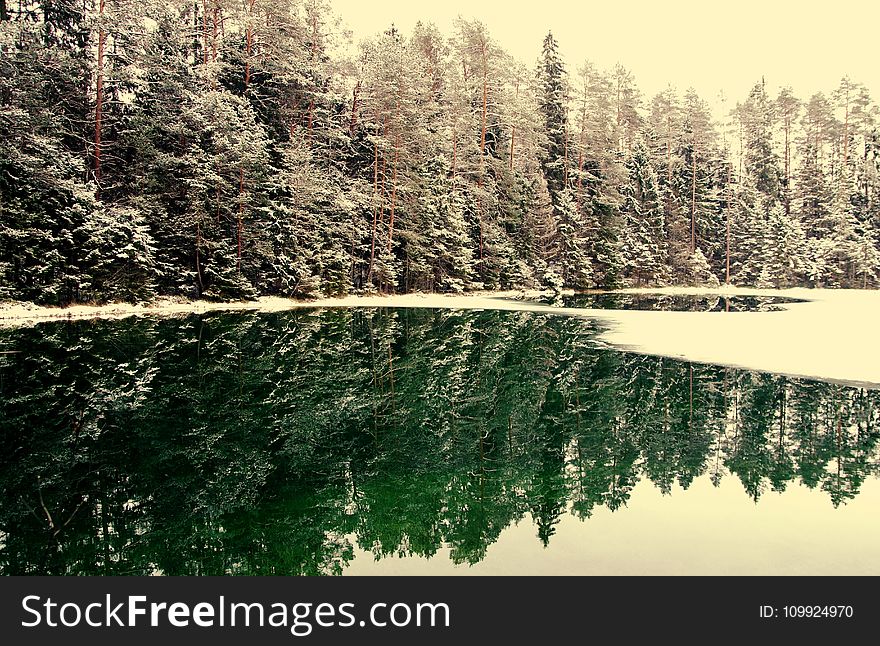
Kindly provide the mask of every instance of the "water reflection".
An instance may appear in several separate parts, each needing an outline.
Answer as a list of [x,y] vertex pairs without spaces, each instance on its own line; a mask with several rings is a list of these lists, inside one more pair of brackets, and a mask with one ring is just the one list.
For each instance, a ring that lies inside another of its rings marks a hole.
[[0,333],[0,569],[3,573],[96,574],[291,574],[342,573],[358,549],[375,557],[447,555],[455,563],[479,563],[505,529],[527,517],[534,522],[537,545],[553,545],[561,519],[614,512],[627,504],[639,482],[663,494],[689,488],[702,475],[717,484],[735,479],[752,499],[801,483],[830,508],[846,504],[877,469],[877,392],[595,348],[592,322],[533,313],[358,309],[271,314],[214,314],[200,317],[59,323]]
[[739,295],[727,296],[711,294],[701,295],[694,295],[643,293],[614,293],[580,293],[546,297],[535,299],[539,302],[570,308],[670,311],[733,312],[777,311],[783,309],[784,304],[804,302],[800,299],[775,296]]

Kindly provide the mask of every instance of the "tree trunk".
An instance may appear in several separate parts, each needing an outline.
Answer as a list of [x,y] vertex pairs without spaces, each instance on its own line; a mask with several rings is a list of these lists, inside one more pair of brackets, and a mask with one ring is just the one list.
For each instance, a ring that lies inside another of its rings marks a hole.
[[[515,141],[516,125],[514,122],[511,127],[510,155],[509,166],[511,172],[513,171],[514,161],[514,153]],[[516,93],[515,95],[516,99],[515,101],[518,106],[519,81],[516,81]]]
[[[383,153],[382,158],[381,180],[382,184],[381,193],[382,198],[380,202],[379,215],[379,222],[380,226],[384,225],[384,209],[385,205],[388,200],[387,183],[387,153]],[[382,135],[384,140],[387,141],[388,126],[387,125],[387,116],[383,118],[383,126]]]
[[245,53],[245,64],[244,87],[244,91],[247,91],[249,84],[251,72],[250,59],[252,54],[253,40],[253,11],[256,0],[249,0],[248,13],[248,20],[246,32]]
[[103,84],[104,78],[104,55],[106,40],[106,35],[103,23],[105,0],[100,0],[99,7],[99,33],[97,59],[96,97],[94,143],[94,173],[96,185],[96,198],[100,198],[101,170],[102,120],[102,114],[104,98]]
[[585,76],[584,81],[584,91],[582,103],[581,118],[581,127],[579,139],[578,154],[578,172],[576,193],[577,213],[580,213],[582,198],[582,180],[584,159],[584,155],[586,124],[586,118],[587,98],[588,84]]
[[516,126],[512,124],[511,130],[510,153],[509,164],[509,168],[511,172],[513,171],[514,159],[514,150],[515,140]]
[[672,177],[671,154],[671,140],[672,136],[671,123],[671,115],[667,114],[667,120],[666,125],[667,129],[666,138],[667,160],[667,185],[666,214],[666,224],[668,228],[671,219],[672,209]]
[[310,21],[312,32],[310,52],[310,59],[313,63],[316,58],[318,50],[318,16],[317,12],[313,12]]
[[361,86],[361,81],[358,80],[353,91],[353,97],[349,130],[351,136],[353,136],[357,123],[357,109],[359,93]]
[[582,199],[581,195],[582,191],[582,185],[583,159],[583,150],[581,149],[578,154],[578,163],[577,194],[577,212],[580,213]]
[[[318,14],[313,12],[310,20],[311,26],[311,33],[310,61],[314,66],[317,57],[318,47]],[[310,100],[308,110],[307,130],[308,136],[308,143],[311,144],[313,136],[314,110],[315,105],[314,92]]]
[[453,139],[453,151],[452,170],[451,168],[452,176],[451,178],[452,182],[452,190],[453,194],[455,193],[456,183],[457,150],[457,135],[454,125],[453,127],[452,137]]
[[790,216],[790,140],[791,118],[790,114],[786,114],[785,119],[785,161],[784,165],[785,179],[784,207],[786,216]]
[[197,219],[197,224],[195,246],[195,261],[200,290],[199,295],[201,295],[204,291],[204,284],[201,270],[200,251],[201,238],[200,221]]
[[847,170],[848,156],[849,124],[849,85],[847,84],[845,96],[845,118],[843,140],[843,162],[840,171],[840,192],[842,196],[844,189],[844,181]]
[[485,41],[482,45],[483,67],[482,100],[481,127],[481,145],[480,149],[481,161],[481,171],[482,169],[482,159],[485,154],[487,123],[487,98],[488,68]]
[[[199,6],[197,0],[192,0],[191,11],[187,10],[187,21],[192,15],[192,39],[191,43],[192,61],[192,65],[197,65],[200,61],[200,40],[201,36],[199,34]],[[114,54],[115,52],[115,44],[114,46]]]
[[568,148],[567,125],[567,113],[566,115],[565,125],[563,129],[563,190],[568,189]]
[[696,207],[696,174],[697,170],[696,165],[697,147],[695,142],[692,155],[692,202],[691,225],[691,253],[695,253],[696,247],[695,223]]
[[377,226],[378,190],[378,138],[374,143],[374,190],[373,211],[371,241],[371,253],[367,276],[367,284],[371,284],[375,255],[375,249]]
[[392,171],[392,187],[390,213],[388,243],[387,247],[389,255],[391,253],[394,230],[397,184],[397,169],[398,165],[400,137],[399,132],[399,122],[398,127],[395,133],[395,146]]
[[739,168],[738,177],[741,178],[743,177],[743,170],[744,148],[743,150],[744,142],[743,143],[744,135],[744,129],[743,118],[740,112],[739,119]]
[[731,188],[731,167],[729,164],[728,167],[727,190],[726,219],[726,284],[730,285],[730,222],[731,200],[730,190]]
[[[478,186],[482,188],[482,182],[484,170],[484,162],[486,140],[487,122],[488,71],[488,64],[486,42],[482,41],[481,46],[483,69],[482,98],[483,98],[481,124],[481,135],[480,162],[478,180]],[[483,222],[483,202],[480,195],[478,212],[479,224],[479,257],[481,278],[483,277],[484,267]]]
[[212,62],[216,62],[217,58],[217,48],[218,30],[220,23],[219,7],[215,0],[212,13],[213,30],[212,33]]
[[[246,33],[245,50],[245,62],[243,95],[246,99],[251,75],[250,57],[251,59],[254,38],[253,27],[253,12],[256,0],[249,0],[248,9],[248,21]],[[237,260],[236,267],[239,274],[241,269],[242,249],[243,219],[245,191],[245,176],[244,165],[240,165],[240,172],[239,201],[239,206],[237,222]]]
[[207,0],[202,0],[203,10],[202,20],[203,34],[203,63],[208,64],[208,28],[207,17],[208,11],[207,4]]
[[245,190],[244,185],[244,169],[242,165],[240,168],[239,205],[237,221],[237,257],[236,268],[239,273],[241,268],[242,246],[243,216]]

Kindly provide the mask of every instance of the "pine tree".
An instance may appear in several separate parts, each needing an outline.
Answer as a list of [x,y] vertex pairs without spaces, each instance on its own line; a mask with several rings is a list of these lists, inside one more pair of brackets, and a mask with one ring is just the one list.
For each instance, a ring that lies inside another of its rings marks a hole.
[[793,94],[791,88],[787,87],[781,90],[776,100],[776,113],[782,127],[784,144],[783,151],[783,162],[784,166],[781,189],[786,217],[791,215],[792,154],[793,134],[802,103]]
[[138,54],[144,68],[135,85],[135,98],[130,107],[127,129],[120,133],[114,145],[127,163],[108,170],[105,159],[105,179],[112,182],[112,190],[105,186],[103,199],[115,198],[127,203],[141,214],[155,248],[154,264],[157,290],[164,295],[199,295],[206,288],[201,272],[206,261],[203,229],[207,232],[216,205],[210,203],[215,186],[205,175],[207,160],[205,151],[198,145],[202,124],[192,119],[190,109],[201,86],[188,55],[186,34],[179,27],[177,14],[169,12],[158,16],[157,27],[147,36]]
[[756,287],[785,288],[801,284],[806,268],[806,237],[797,219],[785,215],[783,205],[777,205],[772,207],[764,225],[760,248],[756,256],[758,260],[756,269],[757,277],[754,283]]
[[293,297],[380,291],[614,287],[633,283],[712,284],[718,275],[742,285],[873,287],[880,283],[880,113],[864,85],[845,77],[833,92],[801,102],[787,87],[772,101],[762,81],[736,106],[722,146],[708,105],[692,89],[681,97],[670,87],[644,107],[633,75],[619,65],[607,72],[585,61],[570,83],[553,35],[545,37],[536,75],[510,57],[479,21],[457,19],[450,39],[433,25],[418,23],[409,35],[392,26],[349,57],[345,33],[326,0],[60,1],[0,4],[0,297],[56,304],[172,296],[230,299],[269,294]]
[[551,201],[558,239],[555,256],[549,259],[551,265],[556,264],[565,286],[584,287],[589,285],[592,272],[591,262],[584,244],[585,229],[583,220],[571,191],[569,150],[568,145],[567,88],[566,72],[558,52],[558,46],[552,34],[548,33],[544,40],[542,58],[539,70],[539,78],[541,83],[539,105],[544,120],[545,144],[541,153],[541,164]]
[[761,253],[763,240],[767,233],[766,219],[761,206],[761,195],[755,187],[753,182],[747,177],[737,187],[731,211],[731,255],[730,262],[732,283],[739,285],[756,285],[761,274],[763,259]]
[[641,98],[632,73],[621,65],[617,64],[613,72],[613,81],[615,96],[615,127],[618,151],[627,156],[633,155],[633,148],[637,141],[638,134],[642,129],[642,117],[640,111]]
[[78,233],[78,246],[82,249],[81,280],[79,287],[79,301],[117,301],[130,302],[149,301],[156,292],[155,249],[142,213],[135,209],[100,205],[90,215]]
[[474,274],[473,251],[461,207],[450,190],[449,163],[443,155],[428,161],[424,174],[426,180],[422,195],[419,200],[421,221],[406,236],[419,236],[418,244],[411,244],[407,240],[407,247],[413,249],[408,255],[407,271],[409,285],[429,291],[446,291],[461,292],[469,286]]
[[45,3],[38,15],[35,5],[20,7],[15,21],[0,22],[0,109],[0,273],[5,297],[51,304],[65,304],[78,300],[81,277],[82,251],[76,245],[76,236],[96,206],[82,180],[85,163],[85,151],[82,144],[87,132],[88,97],[83,81],[88,75],[89,41],[84,7],[76,3]]
[[[669,231],[670,264],[674,280],[694,283],[694,268],[702,272],[702,263],[711,260],[720,265],[722,247],[721,243],[723,226],[718,199],[718,172],[720,168],[717,157],[716,137],[707,105],[692,89],[685,94],[678,153],[675,158],[670,157],[668,163],[673,162],[668,198],[679,208],[673,208],[671,220],[666,221]],[[698,248],[702,252],[695,257]]]
[[765,209],[766,213],[781,198],[784,178],[778,167],[778,159],[773,148],[772,136],[775,117],[775,107],[766,92],[763,80],[755,85],[742,109],[744,136],[744,162],[745,170],[753,179],[756,189],[765,196]]
[[628,160],[629,180],[623,190],[624,201],[622,206],[625,222],[622,250],[625,260],[625,274],[638,285],[648,282],[664,285],[668,279],[667,262],[668,256],[665,219],[659,193],[657,178],[650,161],[647,149],[642,142],[637,142],[632,155]]

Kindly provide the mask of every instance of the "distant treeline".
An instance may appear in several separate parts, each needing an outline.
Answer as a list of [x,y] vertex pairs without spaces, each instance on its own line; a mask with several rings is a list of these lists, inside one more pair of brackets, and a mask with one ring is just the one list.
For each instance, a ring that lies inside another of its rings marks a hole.
[[865,479],[877,475],[880,392],[597,349],[593,324],[586,320],[528,313],[356,309],[260,315],[241,313],[182,318],[52,323],[0,334],[0,574],[311,574],[342,571],[357,546],[376,555],[433,555],[446,546],[457,563],[477,563],[506,527],[529,516],[537,525],[536,541],[551,542],[560,516],[570,513],[587,520],[600,507],[614,511],[626,504],[638,482],[648,481],[665,493],[700,478],[736,478],[751,499],[801,483],[837,507],[857,495]]
[[392,27],[356,48],[347,46],[344,33],[325,0],[2,0],[0,15],[0,298],[53,303],[149,299],[158,295],[231,299],[267,294],[305,296],[354,292],[457,291],[475,289],[731,283],[761,286],[876,287],[880,281],[880,206],[878,112],[865,87],[845,77],[833,92],[798,100],[788,88],[771,97],[762,81],[718,124],[706,103],[692,90],[642,97],[630,72],[620,66],[605,72],[587,62],[570,68],[560,57],[552,34],[535,45],[538,66],[526,66],[508,56],[480,22],[459,19],[450,35],[423,23],[406,35]]

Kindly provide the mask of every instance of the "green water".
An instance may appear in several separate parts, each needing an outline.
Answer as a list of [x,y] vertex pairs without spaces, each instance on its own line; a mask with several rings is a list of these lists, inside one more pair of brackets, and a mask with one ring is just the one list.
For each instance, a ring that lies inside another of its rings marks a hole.
[[595,345],[596,324],[587,320],[524,312],[352,309],[52,323],[0,332],[0,568],[3,574],[147,574],[489,573],[880,572],[877,408],[880,392],[607,350]]

